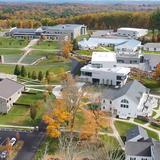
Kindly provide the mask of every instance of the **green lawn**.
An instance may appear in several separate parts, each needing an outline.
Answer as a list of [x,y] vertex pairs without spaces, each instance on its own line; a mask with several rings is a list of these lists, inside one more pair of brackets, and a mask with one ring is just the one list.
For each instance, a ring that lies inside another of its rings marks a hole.
[[160,51],[156,52],[150,51],[144,51],[145,54],[160,54]]
[[33,46],[33,48],[38,49],[49,49],[50,50],[55,49],[59,49],[59,45],[58,42],[54,41],[40,41],[39,43]]
[[23,52],[19,49],[0,49],[0,55],[13,55],[22,53]]
[[[0,124],[15,125],[23,125],[28,126],[37,125],[37,124],[40,120],[43,113],[44,109],[43,107],[39,109],[38,108],[36,120],[33,122],[30,117],[30,109],[31,108],[20,105],[14,105],[11,110],[10,110],[8,114],[4,115],[0,115]],[[37,100],[42,100],[43,96],[43,93],[38,91],[36,95],[30,95],[26,94],[21,96],[17,102],[17,103],[28,104],[32,105],[33,103],[34,105]]]
[[[47,65],[43,65],[39,64],[41,65],[27,66],[25,67],[28,72],[31,71],[29,72],[36,71],[38,73],[39,71],[46,72],[48,69],[51,73],[52,72],[56,74],[58,74],[62,72],[62,71],[66,71],[70,70],[71,66],[71,63],[69,62],[64,63],[62,62],[63,63],[58,63]],[[0,72],[8,73],[13,74],[14,72],[15,65],[6,65],[0,64]]]
[[159,138],[158,134],[153,131],[149,130],[146,130],[148,134],[148,136],[153,138],[157,140],[159,140]]
[[127,123],[128,122],[115,121],[114,124],[121,137],[122,137],[126,136],[128,131],[136,126],[135,124]]
[[155,129],[160,131],[160,126],[158,127],[159,126],[149,125],[151,128]]
[[151,79],[143,79],[144,83],[145,86],[153,90],[160,90],[160,83],[158,81]]
[[29,42],[28,40],[20,39],[5,37],[0,37],[0,48],[23,48],[27,46]]
[[76,52],[82,55],[92,56],[90,55],[92,55],[92,51],[90,50],[79,50]]
[[141,124],[145,124],[148,123],[140,119],[136,119],[135,117],[134,122],[136,122]]
[[[121,137],[125,137],[126,136],[128,131],[136,126],[137,125],[126,122],[122,122],[117,120],[117,121],[114,122],[115,126]],[[159,140],[158,134],[152,131],[146,129],[147,133],[148,133],[149,137],[154,138],[158,140]]]
[[19,62],[17,61],[21,58],[22,54],[14,54],[12,55],[6,55],[2,56],[4,57],[4,62],[7,63],[14,63]]

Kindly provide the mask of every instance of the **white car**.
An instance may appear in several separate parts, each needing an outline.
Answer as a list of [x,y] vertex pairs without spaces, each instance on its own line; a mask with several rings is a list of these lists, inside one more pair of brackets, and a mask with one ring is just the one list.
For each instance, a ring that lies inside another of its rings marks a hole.
[[7,151],[3,151],[0,155],[0,159],[4,159],[7,158],[8,152]]
[[12,137],[14,138],[11,138],[10,142],[8,142],[12,145],[11,146],[15,145],[16,141],[16,138]]

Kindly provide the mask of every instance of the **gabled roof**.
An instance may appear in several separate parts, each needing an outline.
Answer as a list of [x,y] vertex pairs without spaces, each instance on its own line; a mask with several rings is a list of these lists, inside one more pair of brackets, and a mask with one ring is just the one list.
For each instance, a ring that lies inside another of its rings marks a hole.
[[154,141],[153,139],[153,144],[152,149],[154,156],[154,160],[159,160],[160,158],[160,142],[158,141]]
[[0,97],[4,99],[6,99],[10,98],[13,94],[24,87],[25,86],[15,81],[9,79],[5,79],[1,81],[0,82]]
[[127,133],[126,140],[127,141],[128,141],[138,136],[142,137],[144,140],[148,139],[149,138],[147,133],[142,127],[138,126],[135,127],[128,131],[130,132]]
[[108,88],[104,90],[102,94],[102,98],[113,100],[114,100],[120,97],[125,95],[135,103],[138,105],[141,98],[144,92],[145,93],[149,91],[149,89],[144,86],[139,82],[136,80],[132,81],[129,82],[125,84],[127,85],[122,86],[122,87],[117,89],[113,88]]
[[49,29],[62,30],[73,30],[79,27],[85,26],[81,24],[58,24],[60,25],[50,26],[44,26],[41,28]]
[[125,145],[125,153],[128,155],[136,156],[140,156],[151,157],[151,150],[152,142],[134,142],[128,141]]
[[115,47],[120,48],[133,48],[137,47],[141,45],[141,42],[137,40],[132,39],[130,40],[129,40],[125,43],[121,44]]

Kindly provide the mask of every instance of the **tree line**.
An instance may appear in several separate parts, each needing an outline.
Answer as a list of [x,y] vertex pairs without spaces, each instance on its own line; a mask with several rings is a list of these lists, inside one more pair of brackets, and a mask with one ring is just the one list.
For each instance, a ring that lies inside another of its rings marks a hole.
[[41,71],[37,72],[33,70],[32,72],[26,70],[25,66],[21,66],[21,67],[18,65],[16,65],[14,71],[14,75],[21,76],[21,77],[25,77],[35,80],[43,81],[45,78],[47,81],[47,83],[51,83],[49,82],[51,81],[53,76],[52,77],[52,73],[48,70],[44,73]]
[[37,19],[31,18],[33,19],[21,19],[13,17],[5,19],[0,19],[0,27],[6,28],[18,26],[17,27],[23,28],[27,27],[28,28],[35,28],[40,26],[43,25],[47,26],[48,25],[52,25],[64,23],[79,23],[87,25],[89,29],[113,29],[115,30],[120,27],[135,27],[152,29],[158,26],[157,30],[158,29],[160,25],[159,24],[160,11],[158,8],[156,11],[150,12],[152,11],[136,12],[118,11],[112,12],[92,13],[75,16],[71,16],[64,18],[55,18],[53,15],[52,19],[50,16],[48,19],[47,15],[45,18]]

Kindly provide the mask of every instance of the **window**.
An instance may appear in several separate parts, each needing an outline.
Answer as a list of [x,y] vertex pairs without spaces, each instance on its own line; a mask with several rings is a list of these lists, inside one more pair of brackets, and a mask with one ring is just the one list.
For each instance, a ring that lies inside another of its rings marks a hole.
[[131,156],[130,160],[136,160],[136,158],[132,158]]
[[103,100],[103,103],[105,103],[105,100]]
[[105,106],[103,106],[103,110],[105,110]]
[[121,108],[129,108],[129,104],[128,100],[124,99],[121,100],[121,106],[120,104]]
[[129,103],[128,100],[124,99],[120,101],[122,102],[120,103],[127,103],[128,104]]
[[87,76],[92,77],[92,73],[90,72],[81,72],[83,76]]
[[143,158],[140,160],[147,160],[147,158]]

